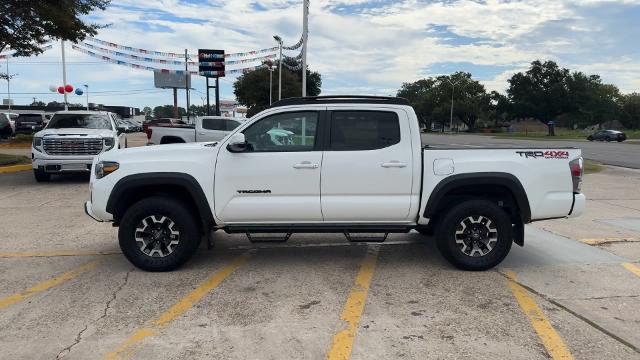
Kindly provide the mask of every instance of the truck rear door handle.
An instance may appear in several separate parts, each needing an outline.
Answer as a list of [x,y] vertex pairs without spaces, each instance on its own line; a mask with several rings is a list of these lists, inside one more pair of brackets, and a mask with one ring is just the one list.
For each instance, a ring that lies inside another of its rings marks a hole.
[[393,160],[395,161],[386,162],[381,164],[382,167],[385,168],[403,168],[407,166],[407,163],[405,163],[397,161]]
[[198,135],[205,135],[205,133],[203,132],[198,132]]
[[303,161],[303,162],[293,165],[293,168],[298,169],[315,169],[319,168],[319,166],[318,164],[314,164],[308,161]]

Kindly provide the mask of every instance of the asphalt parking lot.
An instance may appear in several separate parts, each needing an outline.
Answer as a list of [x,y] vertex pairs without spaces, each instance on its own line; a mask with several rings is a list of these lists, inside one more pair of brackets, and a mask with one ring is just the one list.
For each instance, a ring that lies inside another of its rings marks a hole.
[[295,235],[285,244],[251,244],[245,236],[216,233],[213,250],[203,243],[196,257],[179,270],[171,273],[149,273],[133,268],[119,252],[115,228],[86,217],[81,206],[89,195],[86,176],[55,178],[49,184],[37,184],[30,171],[0,174],[0,342],[3,359],[114,359],[118,358],[215,359],[497,359],[640,359],[640,214],[640,171],[609,167],[601,173],[586,176],[584,190],[590,200],[582,218],[537,223],[526,228],[525,248],[515,247],[500,268],[484,272],[464,272],[454,269],[439,256],[432,240],[415,233],[393,235],[383,244],[350,244],[340,235]]

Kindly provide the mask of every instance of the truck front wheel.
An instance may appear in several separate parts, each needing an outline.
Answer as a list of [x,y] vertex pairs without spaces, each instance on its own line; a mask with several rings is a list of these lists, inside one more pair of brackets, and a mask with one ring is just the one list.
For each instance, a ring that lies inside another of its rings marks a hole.
[[509,253],[512,243],[512,226],[510,217],[504,210],[492,202],[484,200],[470,200],[450,208],[439,223],[436,233],[437,245],[442,255],[453,265],[464,270],[487,270],[499,264]]
[[198,224],[192,212],[181,202],[170,198],[158,197],[149,197],[134,204],[126,211],[121,220],[119,231],[119,244],[122,251],[129,261],[142,270],[158,272],[174,270],[186,262],[197,250],[200,240],[200,234]]

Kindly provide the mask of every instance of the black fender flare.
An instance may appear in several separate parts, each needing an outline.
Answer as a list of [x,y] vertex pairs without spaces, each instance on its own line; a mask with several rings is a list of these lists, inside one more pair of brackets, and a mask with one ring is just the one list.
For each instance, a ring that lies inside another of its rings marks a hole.
[[184,173],[172,172],[152,172],[150,173],[144,173],[129,175],[120,179],[113,187],[106,205],[106,211],[114,215],[115,221],[115,213],[117,209],[118,203],[134,189],[151,185],[173,185],[178,186],[187,191],[196,206],[203,225],[205,229],[216,224],[210,207],[205,194],[201,186],[193,176]]
[[520,181],[513,174],[498,172],[479,172],[477,173],[468,173],[449,176],[438,183],[432,192],[426,205],[424,213],[424,218],[431,218],[435,215],[441,201],[448,193],[457,188],[473,185],[496,185],[503,186],[509,189],[513,196],[518,206],[521,218],[523,223],[527,223],[531,222],[531,211],[529,201],[525,190]]

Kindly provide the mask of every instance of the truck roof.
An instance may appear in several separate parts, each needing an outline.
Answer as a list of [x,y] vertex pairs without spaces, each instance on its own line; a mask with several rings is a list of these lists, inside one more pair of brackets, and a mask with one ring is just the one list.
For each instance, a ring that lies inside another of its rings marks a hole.
[[270,108],[295,105],[335,104],[380,104],[401,105],[410,106],[408,99],[397,97],[374,96],[362,95],[329,95],[331,96],[299,97],[283,99],[272,104]]
[[53,114],[80,114],[78,115],[87,114],[106,114],[110,112],[106,111],[101,111],[83,110],[71,110],[67,111],[58,111]]

